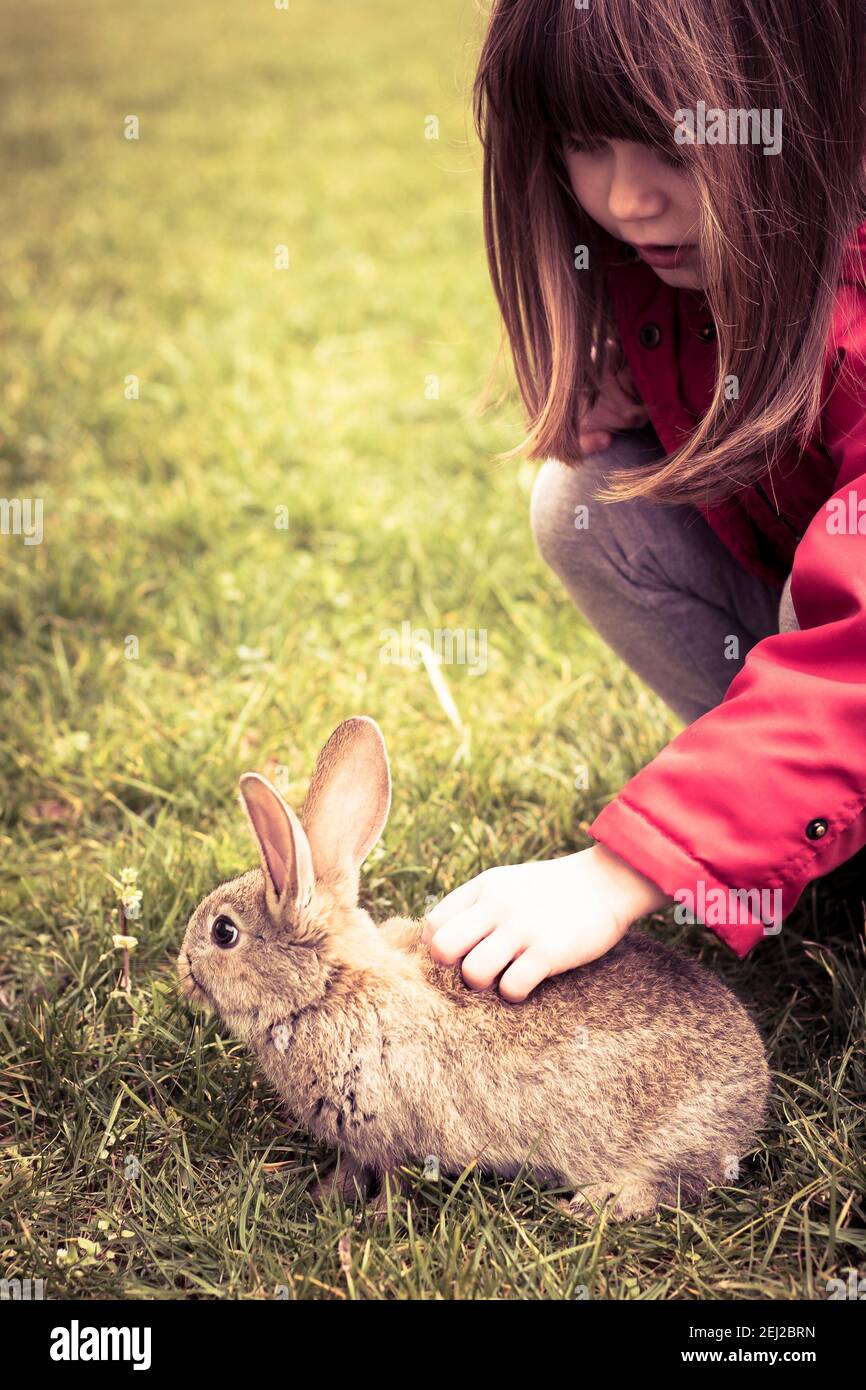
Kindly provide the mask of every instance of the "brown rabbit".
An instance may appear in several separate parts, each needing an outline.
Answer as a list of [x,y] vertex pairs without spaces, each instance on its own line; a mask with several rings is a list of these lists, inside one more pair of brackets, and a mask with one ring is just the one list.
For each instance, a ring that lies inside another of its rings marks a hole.
[[597,962],[547,980],[523,1004],[508,1004],[494,988],[475,992],[464,984],[459,968],[437,966],[420,940],[422,922],[396,917],[377,927],[358,905],[359,867],[383,831],[390,804],[390,777],[383,737],[373,720],[356,716],[338,726],[319,756],[300,820],[265,779],[254,772],[241,777],[240,791],[260,850],[262,866],[222,885],[201,902],[189,922],[177,966],[184,989],[191,998],[212,1007],[257,1054],[265,1073],[296,1119],[319,1140],[343,1150],[338,1187],[346,1197],[388,1173],[393,1183],[400,1166],[435,1158],[442,1173],[457,1174],[473,1163],[507,1178],[524,1169],[546,1184],[582,1189],[571,1206],[614,1198],[611,1210],[619,1218],[651,1214],[660,1202],[698,1199],[710,1184],[732,1179],[762,1120],[769,1087],[765,1048],[747,1012],[719,980],[692,960],[633,932]]

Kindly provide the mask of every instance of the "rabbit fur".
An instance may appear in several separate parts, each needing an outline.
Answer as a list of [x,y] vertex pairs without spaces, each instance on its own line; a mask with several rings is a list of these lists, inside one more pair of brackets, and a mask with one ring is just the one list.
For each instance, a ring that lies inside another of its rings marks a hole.
[[574,1190],[573,1211],[607,1201],[615,1218],[648,1216],[662,1203],[698,1201],[709,1186],[735,1179],[739,1158],[752,1144],[765,1112],[770,1082],[763,1043],[747,1011],[714,975],[693,960],[633,931],[598,961],[545,980],[523,1004],[509,1004],[493,989],[468,989],[458,968],[437,965],[420,939],[424,921],[397,917],[378,925],[358,905],[360,865],[382,833],[390,803],[390,773],[382,735],[373,720],[356,716],[339,725],[320,754],[300,820],[266,779],[252,772],[241,777],[241,795],[260,854],[261,866],[221,885],[205,898],[190,918],[177,965],[183,990],[193,1001],[215,1011],[256,1054],[264,1073],[296,1122],[343,1155],[336,1184],[345,1197],[388,1175],[399,1187],[402,1166],[435,1158],[442,1173],[458,1174],[473,1164],[508,1179],[522,1170],[543,1184]]

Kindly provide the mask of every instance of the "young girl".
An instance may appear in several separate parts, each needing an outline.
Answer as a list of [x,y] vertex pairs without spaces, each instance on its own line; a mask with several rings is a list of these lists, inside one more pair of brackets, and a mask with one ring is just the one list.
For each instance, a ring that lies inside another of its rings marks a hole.
[[544,458],[531,503],[538,547],[585,616],[688,726],[596,817],[593,848],[552,861],[492,868],[448,895],[430,915],[431,952],[444,963],[459,960],[471,987],[498,985],[505,998],[522,1001],[544,978],[606,953],[638,917],[674,899],[692,908],[739,956],[776,931],[808,883],[851,857],[866,841],[866,225],[866,7],[861,0],[712,0],[495,0],[476,80],[476,117],[484,148],[484,215],[490,268],[529,421],[525,452]]

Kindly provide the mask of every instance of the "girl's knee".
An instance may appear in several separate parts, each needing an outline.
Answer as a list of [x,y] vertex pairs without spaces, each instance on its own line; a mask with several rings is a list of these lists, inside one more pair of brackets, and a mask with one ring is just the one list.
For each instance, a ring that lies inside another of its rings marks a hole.
[[540,469],[533,487],[530,505],[530,523],[537,547],[544,561],[560,576],[568,575],[571,582],[582,573],[588,576],[603,567],[608,553],[609,528],[603,522],[604,504],[593,498],[601,483],[600,462],[592,457],[578,468],[571,468],[554,459],[547,460]]

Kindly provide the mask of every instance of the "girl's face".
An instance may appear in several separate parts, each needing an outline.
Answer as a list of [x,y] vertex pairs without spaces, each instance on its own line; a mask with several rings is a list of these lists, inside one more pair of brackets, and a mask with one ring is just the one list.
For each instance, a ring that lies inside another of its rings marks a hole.
[[689,177],[649,146],[626,141],[605,141],[591,147],[576,147],[566,139],[563,150],[574,195],[588,215],[614,237],[633,246],[664,282],[674,287],[699,288],[701,283],[698,250],[699,205]]

